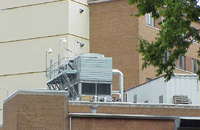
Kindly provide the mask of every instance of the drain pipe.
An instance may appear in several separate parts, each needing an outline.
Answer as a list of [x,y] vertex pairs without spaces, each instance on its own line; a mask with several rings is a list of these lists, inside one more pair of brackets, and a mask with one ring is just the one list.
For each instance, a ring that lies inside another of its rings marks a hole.
[[123,102],[123,88],[124,90],[123,81],[123,74],[120,70],[116,69],[112,69],[112,74],[114,75],[118,75],[119,77],[119,91],[121,95],[121,102]]

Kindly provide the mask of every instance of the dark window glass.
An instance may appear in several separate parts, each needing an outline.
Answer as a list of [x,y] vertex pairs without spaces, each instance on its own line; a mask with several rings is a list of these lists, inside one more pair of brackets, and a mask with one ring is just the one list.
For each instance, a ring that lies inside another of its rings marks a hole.
[[93,95],[95,94],[95,84],[93,83],[82,83],[82,94],[86,94]]
[[97,84],[97,95],[110,95],[111,94],[111,90],[109,89],[111,89],[111,85],[109,84]]

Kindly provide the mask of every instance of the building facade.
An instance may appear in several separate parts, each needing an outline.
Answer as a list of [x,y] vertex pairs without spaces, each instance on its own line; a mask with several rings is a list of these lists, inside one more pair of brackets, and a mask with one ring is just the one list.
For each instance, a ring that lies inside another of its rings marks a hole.
[[[138,104],[130,103],[98,102],[68,102],[66,95],[66,92],[58,91],[29,91],[19,90],[4,101],[4,116],[3,125],[0,126],[0,130],[56,130],[106,130],[131,130],[129,129],[138,130],[194,130],[200,128],[199,124],[200,120],[200,106],[181,105],[157,104]],[[181,126],[180,119],[184,119],[185,122],[188,122],[186,126]],[[91,107],[96,108],[96,112],[91,110]]]
[[[125,90],[138,85],[144,83],[149,80],[156,78],[155,74],[156,74],[155,68],[149,67],[146,69],[142,70],[142,56],[137,52],[138,38],[141,37],[149,41],[149,42],[154,41],[157,33],[158,33],[159,29],[158,23],[163,19],[161,18],[155,20],[148,16],[134,17],[137,12],[136,5],[129,5],[127,0],[115,0],[117,1],[97,2],[89,2],[90,8],[90,52],[93,52],[105,54],[106,56],[113,57],[113,64],[114,68],[121,70],[124,74],[125,86]],[[197,60],[200,60],[198,56],[197,57],[197,52],[200,46],[199,42],[194,42],[190,47],[187,52],[185,56],[179,57],[181,58],[177,61],[177,65],[175,73],[188,73],[192,74],[197,70],[198,66],[196,63]],[[200,23],[192,23],[192,27],[193,26],[199,29],[200,27]],[[117,87],[114,81],[113,87]]]
[[[14,2],[10,0],[0,0],[0,17],[1,21],[0,28],[0,57],[1,61],[0,70],[0,102],[17,89],[29,89],[46,88],[45,70],[46,64],[49,65],[49,60],[53,58],[53,62],[58,62],[58,55],[60,52],[60,57],[64,57],[67,53],[68,57],[72,57],[76,54],[81,53],[99,53],[103,54],[107,57],[113,57],[113,68],[122,71],[124,75],[124,91],[140,84],[146,82],[146,80],[155,78],[155,68],[151,67],[142,71],[141,69],[142,63],[141,56],[136,52],[138,41],[138,37],[141,36],[149,41],[153,41],[159,29],[157,25],[158,21],[150,21],[151,26],[146,22],[145,17],[133,17],[133,15],[137,13],[136,5],[128,5],[128,0],[104,1],[70,0],[44,0],[28,1],[22,0]],[[182,59],[175,72],[180,73],[192,73],[198,68],[195,61],[199,59],[196,53],[199,47],[199,43],[195,42],[189,49],[186,55]],[[114,75],[113,89],[118,89],[118,79]],[[49,48],[52,48],[52,54],[48,54],[44,51]],[[193,23],[193,26],[200,28],[199,23]],[[84,47],[79,47],[78,43],[84,43]],[[66,42],[61,41],[61,38],[65,38]],[[73,52],[67,51],[64,48],[71,50]],[[0,109],[3,109],[2,103]]]
[[[87,0],[37,0],[32,1],[22,0],[16,1],[6,0],[2,0],[0,3],[0,17],[1,21],[0,28],[1,28],[0,33],[0,57],[1,61],[0,70],[0,102],[8,96],[18,89],[31,89],[46,88],[45,67],[49,67],[50,59],[52,59],[54,63],[58,61],[58,55],[60,52],[60,58],[61,58],[67,55],[67,57],[74,57],[74,54],[85,53],[89,53],[89,8]],[[48,48],[51,48],[53,50],[51,54],[48,54]],[[80,47],[78,43],[83,43],[84,47]],[[0,103],[0,110],[2,108],[2,103]],[[71,51],[66,51],[65,47],[70,50]]]

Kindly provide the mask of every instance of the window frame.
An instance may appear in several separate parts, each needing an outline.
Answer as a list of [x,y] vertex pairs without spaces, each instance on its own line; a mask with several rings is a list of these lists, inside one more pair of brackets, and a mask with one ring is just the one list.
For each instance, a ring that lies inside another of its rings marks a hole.
[[[191,69],[192,67],[192,72],[196,73],[195,72],[199,69],[198,60],[194,59],[193,59],[192,60],[192,65]],[[196,71],[194,69],[194,65],[196,65]],[[195,62],[195,63],[194,64],[194,62]]]
[[186,69],[186,59],[184,55],[182,55],[178,57],[178,61],[177,65],[179,69],[187,70]]
[[145,21],[147,26],[155,27],[155,21],[153,17],[152,19],[152,14],[151,13],[147,13],[145,16]]

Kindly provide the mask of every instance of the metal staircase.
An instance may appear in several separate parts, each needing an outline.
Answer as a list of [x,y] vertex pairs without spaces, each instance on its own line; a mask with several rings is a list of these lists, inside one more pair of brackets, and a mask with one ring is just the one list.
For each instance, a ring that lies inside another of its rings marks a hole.
[[70,92],[71,96],[73,99],[74,101],[78,96],[78,95],[75,89],[74,90],[74,85],[71,83],[70,78],[66,75],[68,74],[63,74],[63,80],[65,84],[64,83],[65,89],[66,90],[68,90]]
[[69,64],[69,62],[62,62],[66,60],[64,58],[50,66],[47,70],[47,76],[46,74],[47,81],[47,85],[50,90],[64,90],[69,92],[70,93],[70,97],[73,101],[74,100],[78,97],[78,95],[76,91],[74,88],[74,83],[72,83],[72,79],[71,77],[77,74],[77,70],[73,70],[68,68],[72,68]]

